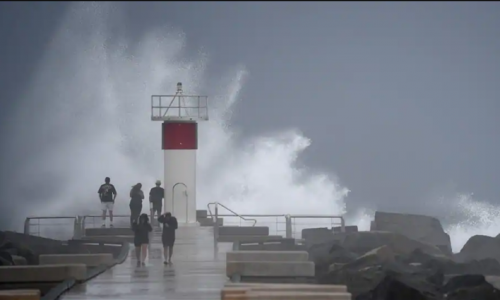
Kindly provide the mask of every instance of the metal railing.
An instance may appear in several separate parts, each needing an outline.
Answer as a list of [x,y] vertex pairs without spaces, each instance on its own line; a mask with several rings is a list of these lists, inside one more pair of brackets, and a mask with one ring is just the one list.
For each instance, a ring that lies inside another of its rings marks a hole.
[[[217,223],[217,219],[219,215],[220,216],[218,213],[218,207],[220,206],[222,207],[233,214],[232,216],[236,216],[245,221],[254,221],[253,225],[254,227],[257,222],[257,220],[255,219],[246,219],[246,218],[230,209],[226,206],[222,204],[217,202],[212,202],[214,203],[208,203],[207,205],[207,209],[214,222]],[[212,212],[210,208],[211,205],[214,205],[215,209],[215,220],[214,218],[214,214],[212,214]]]
[[[332,215],[269,215],[263,214],[241,215],[228,208],[228,207],[218,202],[208,203],[207,208],[208,212],[213,221],[214,247],[215,255],[218,251],[219,229],[220,225],[218,221],[218,217],[237,217],[240,221],[240,226],[242,225],[241,220],[246,221],[255,221],[251,226],[255,226],[257,223],[257,218],[276,218],[275,225],[276,223],[276,235],[283,235],[278,233],[284,231],[279,229],[279,224],[285,224],[284,234],[286,238],[290,238],[301,239],[302,230],[308,228],[314,228],[310,226],[318,226],[318,224],[303,223],[301,224],[297,222],[297,220],[310,219],[320,219],[325,220],[320,224],[332,227],[337,224],[333,220],[339,220],[340,232],[345,232],[345,221],[342,216]],[[232,215],[225,215],[217,213],[219,205],[232,213]],[[212,204],[215,208],[213,214],[210,208]],[[280,222],[278,218],[285,218],[284,222]],[[250,217],[255,219],[246,219]],[[300,232],[300,238],[297,237]]]
[[[44,217],[29,217],[25,219],[24,226],[24,234],[50,238],[73,237],[76,230],[78,230],[80,226],[78,222],[78,216],[46,216]],[[69,233],[67,225],[73,224],[73,232]],[[62,221],[66,220],[67,222]],[[59,222],[52,222],[57,221]]]

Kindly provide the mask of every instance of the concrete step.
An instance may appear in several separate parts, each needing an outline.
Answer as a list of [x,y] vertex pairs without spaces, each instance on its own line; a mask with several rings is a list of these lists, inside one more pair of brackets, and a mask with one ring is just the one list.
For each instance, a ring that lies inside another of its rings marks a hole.
[[268,240],[274,240],[282,238],[281,236],[260,235],[250,236],[252,235],[222,235],[224,236],[219,236],[218,241],[219,242],[233,242],[231,243],[242,241],[249,243],[249,242],[253,242],[257,243],[260,242],[264,242]]
[[123,227],[119,228],[120,227],[115,227],[113,228],[89,228],[85,230],[85,235],[88,236],[122,236],[133,235],[133,232],[131,228],[127,227]]
[[347,292],[347,286],[343,285],[330,285],[308,284],[278,284],[256,283],[237,283],[229,282],[225,284],[225,289],[242,289],[258,291],[306,291],[329,292]]
[[[213,219],[209,218],[197,218],[197,220],[200,224],[200,226],[205,227],[210,227],[215,225]],[[223,220],[222,218],[218,218],[218,222],[219,226],[223,226]]]
[[207,210],[196,210],[196,217],[197,219],[202,218],[206,218],[208,217],[208,213]]
[[250,262],[254,261],[273,262],[297,262],[308,261],[309,255],[307,251],[231,251],[226,253],[226,262]]
[[241,236],[245,235],[254,236],[264,236],[269,235],[269,227],[261,226],[254,226],[250,227],[240,226],[222,226],[220,227],[219,228],[219,236]]
[[244,277],[246,276],[251,277],[314,277],[315,273],[315,267],[314,262],[304,261],[292,262],[282,261],[278,262],[270,261],[248,261],[242,262],[236,261],[226,262],[226,275],[229,277],[237,276]]
[[86,241],[93,242],[100,242],[117,243],[119,244],[124,242],[133,243],[134,237],[133,235],[129,235],[127,236],[94,236],[84,237],[81,239]]
[[350,293],[344,292],[315,292],[281,291],[239,291],[236,293],[227,293],[220,298],[223,300],[289,300],[351,300],[352,298]]

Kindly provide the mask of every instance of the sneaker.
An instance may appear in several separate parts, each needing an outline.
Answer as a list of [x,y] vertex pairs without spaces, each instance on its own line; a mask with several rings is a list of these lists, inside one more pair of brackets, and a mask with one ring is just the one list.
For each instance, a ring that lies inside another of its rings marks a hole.
[[169,263],[166,261],[164,261],[164,265],[168,265]]
[[141,266],[141,263],[142,262],[138,261],[136,266],[139,267]]
[[109,226],[110,228],[114,228],[113,224],[110,224]]
[[142,261],[142,266],[146,266],[144,261],[143,263]]
[[100,227],[102,228],[106,228],[106,225],[104,224]]

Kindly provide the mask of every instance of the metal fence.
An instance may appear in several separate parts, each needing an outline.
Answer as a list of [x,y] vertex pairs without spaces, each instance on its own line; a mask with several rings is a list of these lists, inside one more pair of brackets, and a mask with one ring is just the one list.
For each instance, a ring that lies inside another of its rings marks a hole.
[[79,226],[76,216],[48,216],[46,217],[30,217],[26,218],[24,225],[24,233],[30,235],[61,240],[74,238],[75,227]]
[[[302,239],[302,229],[323,227],[330,228],[338,226],[340,232],[345,232],[345,222],[342,216],[328,215],[280,215],[266,214],[240,215],[218,202],[207,204],[207,211],[209,215],[214,221],[219,218],[224,218],[224,226],[265,226],[269,228],[269,234],[291,238]],[[63,216],[41,217],[30,217],[26,219],[24,226],[24,233],[42,237],[58,239],[65,239],[78,238],[84,236],[85,229],[90,228],[96,228],[102,226],[102,215],[87,215],[85,216]],[[128,227],[130,224],[130,215],[114,215],[114,225],[117,227]],[[214,222],[214,237],[218,232],[219,222]],[[219,214],[219,208],[227,210],[230,214]]]

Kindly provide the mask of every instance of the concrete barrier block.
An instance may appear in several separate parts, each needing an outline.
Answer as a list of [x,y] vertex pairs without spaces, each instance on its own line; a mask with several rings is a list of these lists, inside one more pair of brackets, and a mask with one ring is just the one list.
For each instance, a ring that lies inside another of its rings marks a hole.
[[114,261],[113,255],[110,253],[103,253],[99,254],[57,254],[39,255],[39,265],[49,265],[72,264],[84,264],[89,267],[95,267],[101,265],[111,265]]
[[267,235],[263,236],[258,236],[242,235],[232,236],[226,235],[228,236],[219,236],[218,241],[219,242],[239,242],[237,241],[250,243],[257,242],[264,242],[271,239],[274,240],[282,238],[281,236],[271,236]]
[[261,226],[246,227],[234,226],[223,226],[219,228],[219,236],[245,236],[243,235],[252,236],[265,236],[269,235],[269,227]]
[[308,291],[325,292],[329,292],[340,293],[347,292],[347,286],[343,285],[330,285],[308,284],[277,284],[255,283],[234,283],[230,282],[225,284],[225,289],[229,289],[229,291],[236,290],[268,291]]
[[346,292],[337,293],[319,292],[306,292],[284,291],[250,291],[243,294],[227,294],[223,300],[278,300],[351,300],[351,294]]
[[40,300],[41,296],[40,290],[34,290],[29,289],[31,290],[0,290],[0,300]]
[[132,229],[127,227],[123,228],[115,227],[117,228],[89,228],[85,230],[85,235],[88,236],[133,236],[134,234],[132,230]]
[[198,218],[202,219],[200,218],[206,218],[208,217],[208,213],[207,210],[196,210],[196,216],[197,220]]
[[270,262],[256,261],[240,262],[235,261],[226,263],[226,275],[229,277],[235,275],[257,277],[313,277],[315,274],[315,267],[313,262],[306,261],[292,262]]
[[18,266],[0,266],[0,283],[5,282],[11,283],[30,282],[58,282],[63,281],[69,278],[73,278],[77,280],[82,280],[86,279],[87,267],[85,264],[67,264],[65,265],[40,265]]
[[86,236],[81,239],[90,242],[102,242],[115,243],[119,244],[124,242],[129,243],[133,243],[134,237],[135,236]]
[[[215,226],[214,225],[214,221],[210,218],[198,218],[197,220],[200,224],[200,226],[205,227]],[[223,220],[222,218],[218,218],[218,222],[219,226],[223,226]]]
[[270,261],[274,262],[289,261],[291,262],[296,261],[308,261],[309,254],[305,251],[231,251],[226,253],[226,261],[228,262],[237,261],[241,262],[258,261]]

